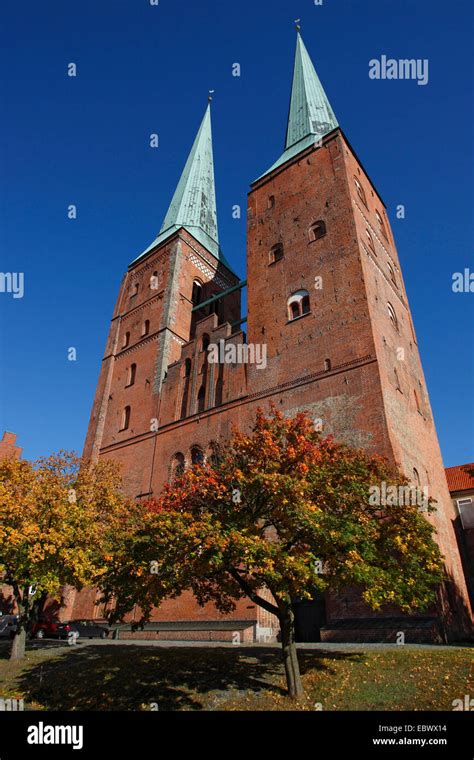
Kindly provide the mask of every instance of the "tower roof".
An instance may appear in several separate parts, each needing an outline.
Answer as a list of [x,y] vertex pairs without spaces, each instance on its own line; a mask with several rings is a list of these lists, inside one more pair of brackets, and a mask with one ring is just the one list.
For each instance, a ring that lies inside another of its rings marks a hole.
[[280,158],[261,176],[264,176],[322,138],[338,126],[337,120],[300,34],[298,30],[290,106],[286,136],[285,149]]
[[140,258],[181,228],[185,228],[208,250],[229,268],[220,250],[218,235],[213,156],[211,120],[211,111],[209,103],[174,194],[158,236],[138,258]]

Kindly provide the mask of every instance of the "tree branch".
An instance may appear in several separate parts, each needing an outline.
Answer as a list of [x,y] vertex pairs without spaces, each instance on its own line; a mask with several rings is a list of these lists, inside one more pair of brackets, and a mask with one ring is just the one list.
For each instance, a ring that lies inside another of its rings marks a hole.
[[280,611],[277,607],[261,597],[253,591],[249,583],[238,573],[236,569],[230,568],[228,572],[240,586],[251,600],[273,615],[279,616]]

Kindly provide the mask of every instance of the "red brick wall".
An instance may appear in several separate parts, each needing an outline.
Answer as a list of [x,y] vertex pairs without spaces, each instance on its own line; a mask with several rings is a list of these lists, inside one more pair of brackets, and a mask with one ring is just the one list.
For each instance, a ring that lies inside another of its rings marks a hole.
[[17,435],[11,432],[4,432],[2,440],[0,442],[0,459],[10,458],[20,459],[22,452],[22,448],[16,445],[16,441]]
[[[253,184],[248,203],[248,343],[267,345],[267,368],[225,365],[222,372],[224,404],[215,407],[216,366],[206,366],[202,336],[240,343],[245,337],[224,323],[239,319],[240,293],[225,298],[221,318],[192,313],[191,294],[195,277],[203,283],[205,297],[238,281],[184,230],[132,267],[124,278],[110,333],[85,448],[86,456],[101,454],[121,462],[129,495],[160,492],[169,475],[170,461],[180,451],[189,463],[191,446],[197,445],[206,451],[211,440],[229,436],[232,423],[247,430],[253,422],[257,406],[268,408],[270,400],[289,415],[303,409],[323,422],[323,429],[350,443],[380,453],[397,462],[411,479],[414,467],[438,503],[438,512],[432,519],[461,606],[468,616],[470,611],[453,528],[453,513],[395,244],[382,201],[341,132],[336,129],[318,150],[309,149],[291,163]],[[200,610],[188,595],[166,603],[156,614],[159,619],[175,620],[216,618],[214,609]],[[287,299],[295,290],[310,292],[311,312],[295,321],[288,321]],[[369,614],[356,597],[349,601],[328,600],[329,616]],[[191,359],[186,418],[180,420],[186,359]],[[444,613],[453,629],[462,628],[460,610],[450,609],[446,598]],[[309,227],[321,219],[326,223],[326,235],[311,242]],[[121,411],[128,403],[132,408],[130,429],[119,432]],[[270,249],[277,243],[284,243],[284,258],[270,265]],[[134,386],[126,388],[127,369],[133,360],[138,367]],[[151,296],[148,276],[157,269],[161,290]],[[205,410],[197,415],[197,393],[202,384],[206,385]],[[150,337],[142,339],[139,328],[146,317],[151,321]],[[150,419],[159,419],[159,433],[150,432]],[[132,334],[128,348],[122,348],[124,332]],[[136,281],[140,284],[138,295],[130,297],[130,289]],[[396,326],[389,317],[388,302],[396,312]],[[365,189],[365,202],[361,199],[354,179]],[[322,277],[322,288],[315,288],[315,277]],[[234,617],[242,619],[243,609],[240,605]],[[78,598],[75,609],[84,608]],[[248,615],[257,620],[256,609]]]

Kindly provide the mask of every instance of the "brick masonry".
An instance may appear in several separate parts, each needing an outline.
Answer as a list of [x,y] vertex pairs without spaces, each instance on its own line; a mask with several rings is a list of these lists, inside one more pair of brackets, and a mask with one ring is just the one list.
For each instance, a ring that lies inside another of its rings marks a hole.
[[[258,405],[267,410],[270,402],[289,415],[303,409],[322,422],[324,432],[397,462],[411,480],[427,486],[437,502],[437,513],[431,518],[445,559],[449,583],[441,590],[437,612],[450,638],[465,637],[473,621],[453,527],[456,514],[449,494],[415,334],[395,244],[384,204],[339,127],[324,138],[322,145],[310,148],[252,185],[248,200],[248,312],[247,335],[232,324],[240,319],[240,290],[220,300],[219,314],[192,310],[193,282],[201,283],[203,299],[234,286],[238,279],[184,228],[129,267],[122,283],[111,325],[84,450],[87,458],[108,457],[120,462],[127,491],[133,498],[159,494],[178,458],[190,465],[193,447],[208,453],[210,441],[228,437],[233,424],[250,430]],[[205,348],[207,340],[267,345],[267,369],[245,364],[209,365]],[[212,604],[201,609],[188,593],[167,602],[152,617],[157,621],[221,620]],[[328,620],[372,615],[354,591],[327,597]],[[70,596],[62,616],[96,617],[95,592],[86,591]],[[275,625],[264,612],[243,601],[232,615],[237,620],[248,619],[265,629]],[[288,316],[287,299],[299,289],[309,292],[310,311],[292,322]],[[324,221],[327,233],[314,241],[309,231],[316,221]],[[271,264],[270,252],[277,243],[283,246],[284,257]],[[129,426],[122,430],[125,406],[130,408]],[[129,383],[131,364],[136,365],[134,384]]]

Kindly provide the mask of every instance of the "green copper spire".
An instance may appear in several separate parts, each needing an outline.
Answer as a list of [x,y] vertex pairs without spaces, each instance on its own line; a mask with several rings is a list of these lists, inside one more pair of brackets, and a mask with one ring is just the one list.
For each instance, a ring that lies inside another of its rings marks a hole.
[[218,236],[214,173],[210,105],[210,99],[200,127],[158,236],[153,242],[138,258],[145,254],[179,229],[184,227],[208,250],[227,265],[220,251]]
[[281,157],[264,173],[266,174],[275,169],[338,127],[338,123],[300,34],[298,30],[291,98],[286,136],[285,150]]

